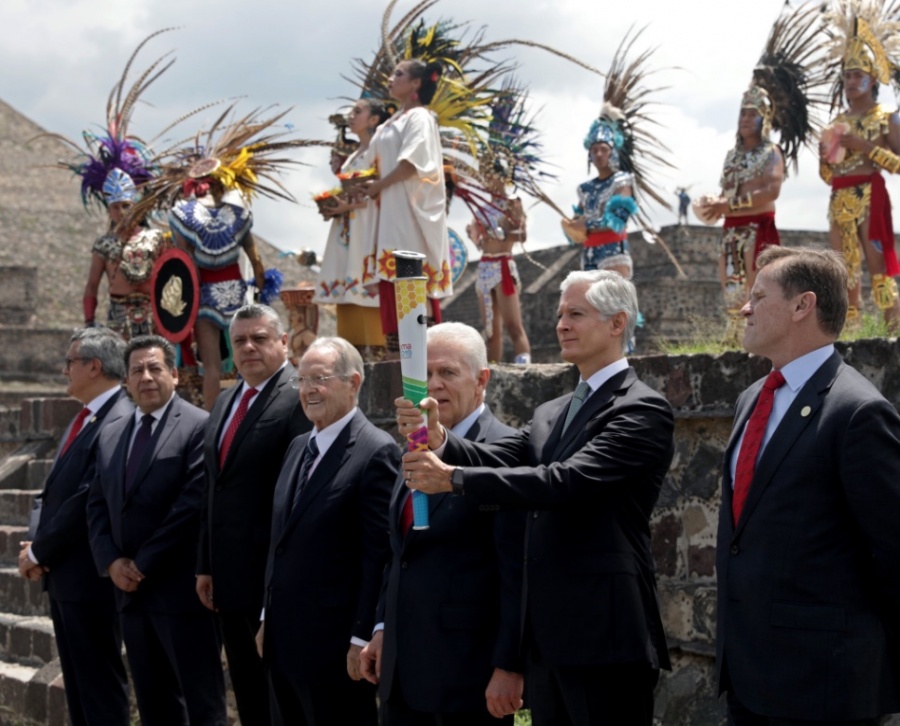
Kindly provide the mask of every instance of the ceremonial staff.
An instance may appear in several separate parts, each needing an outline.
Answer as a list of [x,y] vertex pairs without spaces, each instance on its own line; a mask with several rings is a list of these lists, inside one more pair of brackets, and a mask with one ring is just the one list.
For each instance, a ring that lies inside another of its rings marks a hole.
[[[426,278],[423,272],[424,255],[417,252],[394,250],[396,276],[393,281],[396,301],[403,396],[418,405],[427,395],[427,349]],[[414,490],[411,494],[413,506],[413,529],[420,530],[429,528],[428,495]],[[428,436],[427,425],[423,425],[407,437],[409,451],[428,450]]]

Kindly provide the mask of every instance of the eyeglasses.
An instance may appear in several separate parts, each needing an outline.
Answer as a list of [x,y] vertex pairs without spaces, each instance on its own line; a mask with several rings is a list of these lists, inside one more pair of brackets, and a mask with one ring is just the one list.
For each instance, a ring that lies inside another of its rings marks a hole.
[[71,367],[72,363],[77,362],[75,361],[86,362],[93,359],[92,358],[84,357],[79,357],[71,358],[67,357],[64,359],[65,363],[64,371],[69,371]]
[[290,378],[290,383],[293,389],[298,389],[304,386],[317,389],[323,387],[328,380],[335,378],[345,378],[345,376],[334,374],[336,375],[307,377],[299,376],[294,376]]

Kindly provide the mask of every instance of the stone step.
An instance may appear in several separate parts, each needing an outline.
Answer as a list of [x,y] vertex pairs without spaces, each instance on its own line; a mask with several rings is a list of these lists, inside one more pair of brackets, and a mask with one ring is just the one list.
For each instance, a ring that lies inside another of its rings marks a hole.
[[23,489],[29,487],[28,480],[29,465],[32,461],[45,459],[54,455],[56,448],[56,440],[48,435],[43,435],[43,437],[20,445],[11,453],[0,459],[0,489]]
[[3,723],[30,725],[37,724],[44,726],[67,726],[67,711],[61,673],[58,664],[46,665],[39,668],[20,664],[0,661],[0,715],[3,719]]
[[23,488],[31,490],[42,490],[53,464],[53,459],[35,459],[27,462],[26,473],[26,480]]
[[0,567],[0,602],[5,613],[29,616],[49,616],[49,604],[46,596],[42,591],[40,582],[27,580],[19,574],[17,567]]
[[17,662],[21,664],[39,666],[49,663],[58,657],[52,621],[48,616],[26,616],[0,613],[0,659]]
[[21,525],[0,525],[0,566],[17,566],[20,547],[19,543],[24,540],[27,534],[27,526]]
[[26,489],[6,489],[0,491],[0,523],[5,525],[28,526],[35,496],[35,491]]

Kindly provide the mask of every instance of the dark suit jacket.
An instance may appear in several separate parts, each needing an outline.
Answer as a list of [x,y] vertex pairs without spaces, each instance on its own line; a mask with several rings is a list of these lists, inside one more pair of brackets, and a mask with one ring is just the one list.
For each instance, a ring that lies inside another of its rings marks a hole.
[[732,483],[728,461],[758,397],[762,380],[750,387],[738,400],[734,430],[726,453],[717,555],[718,593],[717,655],[721,690],[731,690],[748,709],[770,717],[818,720],[857,720],[900,710],[900,661],[895,628],[900,605],[900,416],[872,385],[835,353],[803,387],[762,452],[737,529],[732,522]]
[[352,635],[367,641],[371,636],[383,570],[388,554],[388,511],[390,492],[399,470],[400,450],[392,437],[369,422],[359,410],[334,441],[313,472],[295,509],[291,507],[303,453],[310,434],[297,437],[289,448],[276,486],[272,524],[272,537],[266,569],[265,659],[293,682],[312,682],[320,669],[333,672],[335,665],[344,663]]
[[450,434],[443,459],[464,466],[464,497],[477,505],[532,509],[527,519],[524,602],[530,637],[544,661],[553,667],[647,662],[652,668],[670,667],[659,610],[650,540],[649,518],[673,455],[673,414],[667,400],[638,380],[632,368],[614,376],[588,398],[563,436],[562,429],[571,393],[542,405],[535,411],[532,422],[515,435],[490,445],[472,444]]
[[195,592],[195,559],[203,486],[202,445],[207,413],[183,400],[176,393],[155,431],[127,496],[124,491],[124,479],[128,450],[134,425],[134,416],[125,417],[103,429],[97,449],[96,468],[88,502],[88,518],[91,546],[97,571],[105,575],[108,566],[119,557],[131,557],[145,578],[135,593],[126,593],[116,588],[117,608],[170,613],[189,613],[206,612]]
[[[523,512],[497,512],[470,507],[465,498],[446,493],[429,497],[429,529],[402,535],[398,526],[407,489],[401,476],[393,488],[390,515],[390,537],[392,556],[385,571],[383,590],[376,621],[385,623],[380,689],[382,701],[388,698],[397,677],[407,704],[416,711],[442,713],[485,710],[485,690],[495,667],[522,672],[519,656],[519,633],[521,613],[521,575],[524,541],[525,517]],[[469,440],[489,443],[515,433],[515,429],[498,422],[487,407],[464,437]]]
[[204,447],[206,492],[201,520],[197,574],[212,574],[216,606],[222,611],[254,611],[257,615],[263,604],[266,557],[269,543],[274,490],[284,456],[291,440],[312,428],[299,403],[298,392],[289,386],[294,369],[288,365],[275,375],[255,397],[234,437],[223,468],[219,467],[219,443],[224,422],[232,408],[241,385],[217,397],[207,425]]
[[59,601],[89,602],[108,601],[112,597],[111,582],[106,578],[98,578],[90,550],[86,515],[86,504],[93,475],[98,437],[103,427],[132,414],[134,407],[123,390],[119,389],[86,423],[65,454],[56,456],[40,497],[42,501],[39,524],[32,544],[32,551],[40,563],[50,568],[43,580],[45,588],[51,597]]

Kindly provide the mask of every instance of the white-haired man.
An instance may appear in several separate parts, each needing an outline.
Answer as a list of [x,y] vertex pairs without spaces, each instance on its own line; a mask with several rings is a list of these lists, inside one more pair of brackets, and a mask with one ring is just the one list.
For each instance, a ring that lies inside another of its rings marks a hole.
[[[419,531],[411,529],[411,493],[400,477],[395,484],[390,508],[390,536],[392,557],[386,570],[374,637],[363,653],[363,672],[370,681],[379,683],[384,726],[420,723],[468,726],[512,723],[512,713],[521,706],[523,683],[519,644],[521,609],[521,572],[525,516],[520,512],[502,512],[468,506],[464,499],[446,494],[430,498],[430,528]],[[498,421],[484,402],[490,374],[485,343],[480,333],[466,324],[451,322],[430,327],[427,334],[428,395],[437,402],[440,423],[467,440],[491,443],[516,431]]]
[[[435,416],[436,402],[426,399],[431,452],[410,452],[404,456],[403,470],[410,487],[431,493],[452,492],[472,506],[528,509],[524,569],[524,637],[529,699],[535,725],[623,723],[651,725],[653,714],[653,692],[660,668],[670,667],[655,586],[649,519],[673,455],[673,413],[667,401],[640,381],[623,355],[637,319],[637,297],[633,284],[614,271],[573,272],[562,282],[557,328],[563,358],[577,367],[581,378],[576,391],[537,407],[530,424],[515,435],[489,445],[469,443],[446,431]],[[409,401],[398,399],[398,422],[404,434],[421,424],[421,417]]]
[[372,424],[358,408],[358,395],[364,379],[363,360],[355,347],[342,338],[320,338],[313,342],[299,362],[297,382],[301,405],[314,430],[295,439],[288,450],[275,489],[271,540],[266,570],[265,620],[261,638],[273,696],[273,724],[292,726],[347,723],[362,726],[376,725],[375,692],[371,685],[360,681],[359,653],[372,634],[384,567],[388,557],[388,507],[391,489],[399,470],[400,449],[392,437]]

